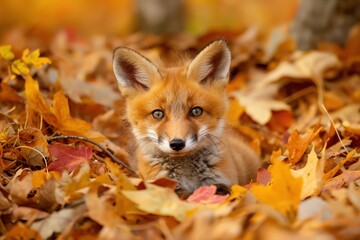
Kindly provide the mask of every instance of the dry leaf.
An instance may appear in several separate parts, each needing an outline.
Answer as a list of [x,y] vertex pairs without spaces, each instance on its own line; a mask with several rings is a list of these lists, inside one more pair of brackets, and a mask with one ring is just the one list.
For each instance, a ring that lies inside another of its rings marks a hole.
[[299,203],[300,203],[301,197],[302,179],[294,177],[291,173],[290,168],[284,163],[278,160],[276,160],[273,165],[270,166],[269,171],[271,176],[271,180],[269,184],[265,186],[257,184],[252,184],[250,190],[255,196],[259,202],[268,204],[276,209],[289,218],[289,220],[294,220],[296,216]]
[[193,203],[208,204],[218,204],[222,202],[227,199],[229,195],[228,194],[223,196],[221,195],[216,195],[216,190],[217,190],[216,186],[212,185],[213,186],[203,186],[194,191],[195,192],[191,194],[187,200],[187,202]]
[[146,184],[147,189],[138,191],[122,191],[125,197],[126,197],[138,205],[138,208],[146,212],[159,215],[166,216],[171,216],[180,221],[185,220],[186,214],[189,210],[194,210],[197,206],[187,202],[181,201],[174,191],[168,188],[161,187],[151,184]]
[[83,144],[73,147],[68,145],[60,144],[49,145],[49,153],[51,154],[53,161],[49,164],[48,169],[51,171],[56,171],[63,172],[61,171],[66,170],[69,172],[73,171],[74,169],[85,161],[91,159],[92,155],[92,149]]

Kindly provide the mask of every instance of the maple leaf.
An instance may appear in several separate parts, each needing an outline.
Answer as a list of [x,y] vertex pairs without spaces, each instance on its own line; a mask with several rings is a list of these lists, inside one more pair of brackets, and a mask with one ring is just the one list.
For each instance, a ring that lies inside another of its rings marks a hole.
[[297,163],[301,158],[310,143],[317,135],[321,129],[320,128],[315,131],[314,130],[314,129],[309,130],[304,136],[300,136],[300,134],[298,130],[294,130],[291,134],[289,138],[288,142],[285,147],[289,150],[288,158],[291,163]]
[[125,197],[126,197],[138,205],[138,208],[146,212],[159,215],[166,216],[171,216],[180,221],[184,220],[188,211],[193,210],[198,207],[188,202],[181,201],[174,191],[168,188],[159,187],[155,185],[147,183],[146,185],[147,189],[138,191],[122,191]]
[[310,196],[320,190],[320,187],[322,183],[324,173],[323,175],[324,162],[322,161],[320,162],[318,158],[314,149],[313,147],[311,151],[308,155],[307,161],[305,166],[303,168],[296,170],[291,170],[292,175],[296,177],[301,177],[303,181],[301,193],[301,199],[305,199],[305,198]]
[[71,117],[69,108],[68,99],[64,96],[64,92],[62,91],[58,91],[54,96],[53,108],[53,112],[55,116],[58,121],[58,127],[60,131],[64,134],[71,135],[75,134],[76,135],[85,135],[91,128],[91,124],[80,119],[76,119],[72,117]]
[[35,111],[41,114],[46,122],[56,128],[61,132],[66,135],[75,135],[86,136],[90,130],[91,124],[83,120],[71,117],[67,98],[64,95],[63,91],[59,91],[54,95],[54,99],[53,106],[50,106],[46,101],[40,92],[38,83],[30,76],[27,75],[25,85],[25,93],[29,107]]
[[210,186],[202,186],[196,190],[191,194],[187,200],[188,202],[192,203],[211,204],[218,204],[222,202],[226,199],[228,198],[229,194],[225,195],[216,195],[216,190],[217,190],[216,186],[212,185]]
[[5,60],[9,61],[13,59],[14,58],[14,54],[11,50],[12,46],[10,45],[1,45],[0,48],[0,57],[4,59]]
[[29,75],[30,71],[30,70],[27,64],[20,60],[21,59],[16,59],[16,60],[12,62],[11,67],[12,72],[18,75],[22,75],[25,76]]
[[48,166],[49,171],[57,171],[62,172],[60,171],[66,170],[69,172],[73,171],[79,165],[87,160],[91,159],[92,155],[92,149],[83,144],[77,145],[79,146],[73,147],[68,145],[60,144],[56,144],[48,146],[49,153],[51,154],[53,161]]
[[45,57],[38,57],[40,56],[40,52],[39,49],[34,50],[33,52],[29,53],[29,49],[25,49],[23,52],[22,57],[23,62],[29,65],[33,65],[35,67],[39,69],[45,64],[49,64],[51,63],[50,59],[49,59]]
[[271,176],[271,182],[265,186],[257,184],[252,184],[250,190],[255,196],[259,202],[268,204],[276,209],[283,214],[289,218],[289,220],[294,220],[296,216],[298,206],[301,198],[302,180],[301,178],[297,178],[292,175],[289,167],[284,163],[278,160],[275,160],[274,164],[269,167],[269,171]]

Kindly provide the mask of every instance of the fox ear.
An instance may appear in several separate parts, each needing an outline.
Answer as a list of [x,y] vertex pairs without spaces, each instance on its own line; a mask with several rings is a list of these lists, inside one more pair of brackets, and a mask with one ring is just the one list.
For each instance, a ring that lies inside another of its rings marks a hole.
[[194,79],[202,84],[206,84],[211,83],[217,81],[221,81],[225,86],[228,82],[228,78],[231,60],[231,54],[229,49],[225,40],[221,39],[220,40],[216,40],[208,45],[193,59],[188,67],[187,74],[187,79]]
[[119,47],[114,50],[113,57],[113,67],[114,73],[119,85],[120,89],[141,89],[145,90],[149,89],[152,82],[156,79],[160,79],[160,73],[156,66],[148,59],[135,51],[125,47]]

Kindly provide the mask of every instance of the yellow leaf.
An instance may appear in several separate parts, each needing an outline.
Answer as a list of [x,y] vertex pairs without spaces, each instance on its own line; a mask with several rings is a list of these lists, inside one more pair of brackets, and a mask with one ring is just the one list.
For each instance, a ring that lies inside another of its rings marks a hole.
[[66,135],[76,135],[85,136],[87,132],[91,129],[91,124],[80,119],[76,119],[71,117],[68,103],[68,100],[64,95],[63,91],[59,91],[54,95],[53,110],[55,116],[58,121],[59,125],[57,126],[62,133]]
[[11,68],[12,72],[18,75],[22,75],[25,76],[29,75],[30,71],[29,66],[28,68],[27,64],[22,61],[18,59],[14,61],[13,61],[11,65]]
[[184,220],[188,211],[193,210],[198,206],[184,201],[181,201],[174,191],[168,188],[161,187],[147,183],[146,185],[147,189],[138,191],[121,191],[125,196],[133,202],[137,204],[139,209],[149,213],[165,216],[171,216],[175,218],[179,221]]
[[322,182],[323,170],[323,164],[320,164],[319,160],[313,148],[309,154],[308,155],[307,161],[305,166],[301,169],[297,170],[291,170],[292,176],[302,178],[303,182],[301,193],[301,199],[305,199],[305,198],[310,196],[318,191]]
[[289,220],[295,220],[299,203],[301,199],[302,179],[294,177],[291,173],[289,166],[279,160],[275,160],[274,164],[268,168],[271,176],[271,180],[269,184],[265,186],[257,184],[252,184],[250,190],[255,196],[259,202],[267,204],[271,206],[283,214],[288,217]]
[[5,60],[9,61],[13,59],[14,58],[14,54],[11,50],[12,46],[10,45],[1,45],[0,48],[0,57],[4,59]]
[[27,101],[28,106],[33,110],[37,112],[42,115],[42,116],[47,123],[55,127],[58,127],[59,125],[58,119],[56,117],[53,113],[51,107],[49,106],[40,92],[38,82],[34,80],[31,76],[27,76],[26,78],[25,85],[25,94]]
[[45,64],[49,64],[51,63],[50,59],[49,59],[45,57],[38,57],[40,56],[40,52],[39,49],[34,50],[34,51],[29,54],[29,50],[27,49],[26,48],[23,52],[22,59],[24,62],[25,63],[29,65],[33,65],[35,67],[39,69]]
[[230,196],[228,197],[227,201],[231,201],[235,199],[237,199],[245,195],[245,192],[246,194],[248,190],[246,188],[239,185],[233,185],[231,188],[230,192]]

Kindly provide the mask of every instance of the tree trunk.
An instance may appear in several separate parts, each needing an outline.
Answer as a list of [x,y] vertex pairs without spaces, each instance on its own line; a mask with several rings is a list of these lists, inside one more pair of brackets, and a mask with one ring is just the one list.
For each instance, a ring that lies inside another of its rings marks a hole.
[[293,24],[291,31],[299,49],[304,50],[310,49],[316,47],[317,43],[323,41],[335,43],[342,45],[345,43],[349,31],[352,26],[360,21],[360,0],[302,0]]

